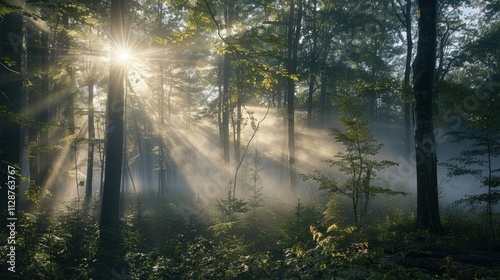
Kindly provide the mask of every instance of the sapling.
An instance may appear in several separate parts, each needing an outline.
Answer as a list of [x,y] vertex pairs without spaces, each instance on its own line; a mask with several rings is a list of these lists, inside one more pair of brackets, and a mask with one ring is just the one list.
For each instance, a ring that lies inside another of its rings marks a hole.
[[335,142],[343,146],[345,150],[337,153],[334,158],[326,161],[330,168],[336,168],[336,170],[346,176],[346,179],[340,180],[329,175],[324,172],[317,170],[312,174],[302,175],[302,179],[316,181],[319,185],[319,189],[327,191],[332,196],[340,195],[349,198],[351,202],[355,224],[357,226],[363,223],[367,213],[369,200],[373,198],[376,194],[386,194],[390,195],[405,194],[390,189],[373,185],[372,182],[377,176],[377,172],[398,164],[388,160],[374,160],[383,145],[378,143],[368,129],[369,121],[363,116],[364,106],[352,98],[345,98],[340,100],[342,105],[341,111],[344,115],[340,118],[343,129],[337,128],[331,128],[330,132]]

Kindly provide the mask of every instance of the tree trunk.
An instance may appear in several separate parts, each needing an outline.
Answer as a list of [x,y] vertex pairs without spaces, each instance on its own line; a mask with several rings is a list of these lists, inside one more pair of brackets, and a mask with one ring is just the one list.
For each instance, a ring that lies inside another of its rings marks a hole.
[[94,163],[94,143],[95,139],[94,118],[94,109],[93,105],[94,97],[94,80],[92,76],[88,82],[88,159],[87,164],[86,187],[84,203],[84,209],[88,209],[92,196],[93,169]]
[[241,156],[240,149],[241,151],[241,132],[242,112],[242,98],[241,93],[237,96],[236,105],[236,117],[235,128],[234,149],[234,160],[236,163],[240,162]]
[[[405,17],[406,37],[407,50],[405,68],[404,78],[404,82],[405,86],[410,86],[411,63],[413,48],[412,36],[411,15],[412,0],[407,0]],[[408,155],[411,153],[411,127],[410,114],[411,108],[409,102],[404,102],[404,120],[405,134],[404,138],[405,154]]]
[[[288,152],[289,178],[290,188],[292,192],[296,193],[296,183],[295,152],[294,129],[294,123],[295,119],[294,114],[294,108],[295,84],[294,77],[289,77],[287,87],[287,108],[288,130]],[[287,41],[288,45],[288,53],[287,57],[288,65],[288,71],[289,75],[295,75],[297,70],[298,48],[300,37],[300,33],[302,14],[302,0],[299,0],[297,16],[295,18],[295,5],[294,0],[291,0],[290,5],[289,25],[288,32],[288,37]]]
[[328,77],[324,70],[321,74],[320,80],[321,78],[320,93],[320,97],[319,101],[320,105],[320,124],[322,128],[325,124],[326,120],[327,108],[327,83]]
[[[226,51],[223,58],[223,91],[221,103],[221,108],[222,112],[221,117],[222,135],[223,157],[226,167],[229,168],[230,159],[229,152],[229,127],[230,105],[230,91],[231,61],[231,53],[229,53],[229,46],[226,46]],[[226,32],[226,40],[230,40],[232,33],[232,28],[234,12],[235,0],[228,0],[227,2],[225,14]]]
[[165,196],[166,190],[165,191],[166,185],[166,170],[165,149],[163,133],[165,127],[164,114],[165,93],[163,87],[164,83],[163,72],[163,65],[160,65],[160,80],[158,89],[159,99],[159,108],[158,106],[159,114],[160,125],[159,138],[159,165],[158,188],[158,197],[160,198]]
[[[109,279],[113,277],[111,271],[119,269],[122,256],[121,247],[121,237],[119,227],[119,211],[120,187],[123,157],[124,107],[124,64],[118,62],[113,58],[110,65],[109,87],[106,107],[107,119],[106,131],[105,168],[100,225],[100,239],[98,251],[98,259],[96,271],[94,275],[96,279]],[[124,37],[124,28],[125,0],[111,0],[111,41],[114,45],[113,48],[123,48],[126,41]]]
[[[49,100],[50,96],[49,81],[49,59],[50,53],[49,48],[49,35],[48,31],[42,31],[41,34],[41,59],[40,57],[42,71],[40,85],[41,108],[39,121],[44,124],[49,124]],[[37,162],[40,164],[39,171],[40,169],[40,186],[45,189],[51,189],[48,185],[48,181],[50,165],[51,162],[49,148],[49,131],[47,127],[46,129],[41,129],[40,133],[39,144],[42,149],[43,150],[36,155],[41,159]]]
[[307,115],[308,125],[311,126],[312,124],[313,99],[313,95],[315,90],[315,84],[317,65],[316,58],[317,60],[318,31],[316,25],[317,4],[316,0],[313,0],[313,4],[312,11],[313,14],[312,19],[313,23],[312,30],[313,34],[312,35],[313,39],[311,53],[310,51],[309,64],[310,71],[309,80],[308,96],[307,111]]
[[[45,54],[42,37],[36,26],[29,26],[26,31],[32,35],[30,40],[28,42],[28,53],[30,54],[28,63],[33,71],[31,72],[30,79],[33,84],[29,91],[28,98],[29,109],[28,113],[30,117],[40,123],[43,123],[44,108],[45,110],[44,92],[42,89],[42,76],[37,74],[36,71],[40,71],[43,69],[42,58]],[[37,187],[42,188],[44,184],[43,165],[44,156],[41,154],[47,142],[42,140],[42,133],[40,127],[30,127],[28,137],[31,148],[32,148],[29,155],[30,185],[33,187]]]
[[[39,162],[40,158],[37,151],[39,143],[39,129],[36,127],[29,127],[28,138],[29,146],[34,148],[29,151],[29,171],[30,186],[41,186],[40,179]],[[30,65],[30,69],[37,69],[40,67],[41,47],[41,40],[39,32],[35,28],[34,26],[27,26],[27,34],[34,34],[27,41],[27,51],[30,55],[26,64]],[[32,85],[29,90],[28,95],[28,115],[35,120],[40,120],[40,114],[38,110],[33,110],[30,108],[36,108],[41,101],[40,81],[39,77],[30,70],[30,77]]]
[[[1,111],[6,110],[13,113],[20,113],[21,99],[21,94],[23,82],[23,77],[21,68],[22,62],[22,50],[23,22],[21,14],[17,13],[13,13],[2,16],[0,26],[0,42],[2,46],[2,55],[11,59],[15,64],[7,68],[0,65],[0,105]],[[6,180],[10,174],[8,172],[13,169],[8,166],[15,167],[16,171],[15,179],[17,187],[20,182],[17,177],[20,172],[21,141],[20,139],[21,127],[19,123],[8,117],[2,116],[0,120],[0,176]],[[0,203],[4,206],[0,210],[1,225],[7,222],[7,196],[9,189],[6,182],[0,189]],[[18,194],[18,188],[11,190]],[[2,226],[2,231],[6,230],[6,226]],[[16,218],[18,213],[14,211]]]
[[433,82],[436,54],[436,22],[437,18],[436,14],[437,4],[437,0],[420,0],[418,5],[419,9],[419,33],[417,49],[417,55],[413,66],[414,78],[414,83],[413,92],[415,100],[414,109],[416,160],[417,184],[417,209],[416,228],[436,232],[442,232],[440,220],[438,195],[436,145],[433,126]]
[[[113,226],[118,220],[118,207],[122,167],[123,137],[124,95],[124,66],[123,64],[112,61],[110,67],[110,71],[108,95],[106,107],[107,118],[106,133],[106,156],[102,207],[101,220],[101,226]],[[111,5],[111,41],[115,43],[117,48],[124,43],[123,19],[124,13],[125,0],[112,0]]]

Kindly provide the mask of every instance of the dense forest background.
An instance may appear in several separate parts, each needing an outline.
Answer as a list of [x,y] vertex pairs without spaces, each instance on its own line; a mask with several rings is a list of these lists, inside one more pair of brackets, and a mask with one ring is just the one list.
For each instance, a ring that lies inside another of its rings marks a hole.
[[470,279],[496,279],[500,273],[499,233],[500,169],[500,4],[494,0],[390,0],[372,1],[312,0],[230,0],[220,1],[196,0],[28,1],[0,1],[0,83],[1,279]]

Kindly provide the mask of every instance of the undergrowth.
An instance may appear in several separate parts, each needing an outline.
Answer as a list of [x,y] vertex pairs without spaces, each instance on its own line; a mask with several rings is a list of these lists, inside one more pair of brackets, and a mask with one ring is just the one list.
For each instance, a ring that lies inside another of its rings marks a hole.
[[[482,241],[486,238],[482,213],[463,213],[456,209],[450,209],[443,214],[443,224],[447,230],[443,235],[433,235],[423,231],[414,231],[415,215],[395,208],[381,218],[375,219],[360,227],[349,226],[349,221],[334,222],[330,212],[318,206],[309,206],[298,202],[290,215],[286,216],[262,209],[230,222],[193,215],[187,219],[178,205],[161,201],[145,207],[143,197],[131,196],[122,221],[123,249],[125,253],[122,267],[118,267],[111,272],[115,279],[437,279],[493,279],[500,274],[499,255],[486,247]],[[30,213],[20,212],[20,226],[16,247],[17,264],[15,278],[11,276],[2,262],[1,279],[91,279],[91,275],[95,275],[95,263],[99,236],[98,223],[90,214],[84,214],[75,207],[69,207],[60,216],[51,216],[40,207]],[[6,256],[8,248],[2,245],[0,254]],[[473,257],[478,254],[484,257]]]

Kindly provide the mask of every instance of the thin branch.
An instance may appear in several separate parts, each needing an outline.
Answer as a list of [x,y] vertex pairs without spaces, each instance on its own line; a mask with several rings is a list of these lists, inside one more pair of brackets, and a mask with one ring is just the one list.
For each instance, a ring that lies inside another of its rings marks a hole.
[[242,163],[243,162],[248,151],[250,145],[256,134],[259,129],[260,125],[266,118],[269,112],[269,111],[271,104],[270,100],[268,100],[268,106],[265,114],[263,118],[258,122],[257,123],[253,133],[246,145],[245,148],[235,172],[233,183],[233,197],[235,197],[235,193],[237,181],[238,172],[241,167]]
[[19,75],[22,74],[16,71],[11,69],[1,62],[0,61],[0,65],[1,65],[6,69],[9,71]]

